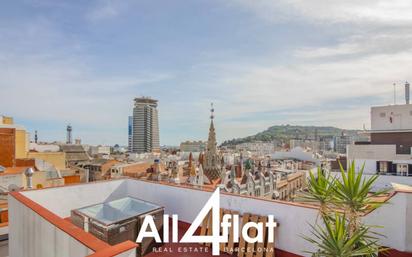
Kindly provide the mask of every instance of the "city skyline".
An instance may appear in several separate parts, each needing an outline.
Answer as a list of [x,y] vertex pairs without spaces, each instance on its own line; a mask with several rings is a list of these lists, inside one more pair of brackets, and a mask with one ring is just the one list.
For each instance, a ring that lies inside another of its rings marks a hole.
[[412,47],[412,0],[162,0],[3,0],[0,12],[0,257],[127,257],[234,257],[285,257],[412,256],[412,105],[410,98]]
[[243,0],[223,1],[201,1],[194,3],[171,1],[164,3],[149,1],[101,1],[73,2],[32,0],[28,1],[6,1],[0,11],[0,21],[7,26],[0,26],[0,59],[3,67],[0,71],[0,114],[12,116],[32,133],[38,131],[39,141],[65,140],[66,126],[70,123],[73,127],[73,137],[92,144],[127,144],[127,127],[133,99],[143,95],[159,99],[160,145],[177,145],[184,140],[206,140],[208,128],[209,104],[214,101],[216,109],[216,128],[218,141],[251,135],[261,131],[272,125],[286,124],[305,125],[328,125],[348,129],[362,129],[363,124],[369,127],[369,106],[393,103],[393,83],[398,83],[397,102],[403,104],[403,83],[410,78],[408,66],[412,56],[411,44],[412,6],[406,1],[396,1],[388,5],[380,1],[313,2],[297,1],[291,4],[286,1],[258,1],[254,6]]

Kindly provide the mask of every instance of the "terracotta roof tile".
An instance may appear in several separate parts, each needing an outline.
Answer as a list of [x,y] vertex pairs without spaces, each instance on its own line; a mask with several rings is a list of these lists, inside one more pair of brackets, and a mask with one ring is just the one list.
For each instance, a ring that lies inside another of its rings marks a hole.
[[27,168],[30,168],[27,166],[23,166],[19,167],[9,167],[5,169],[5,171],[0,173],[0,176],[9,175],[20,174],[24,172]]

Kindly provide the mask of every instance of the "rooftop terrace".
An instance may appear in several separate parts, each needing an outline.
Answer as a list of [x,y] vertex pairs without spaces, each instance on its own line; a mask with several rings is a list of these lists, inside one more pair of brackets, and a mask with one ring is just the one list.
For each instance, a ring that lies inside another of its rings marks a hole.
[[[70,223],[67,219],[70,215],[71,210],[124,198],[131,197],[150,202],[165,208],[165,214],[177,214],[179,218],[179,227],[186,228],[192,222],[211,195],[210,189],[203,190],[190,187],[183,187],[170,184],[132,179],[121,179],[108,181],[12,193],[9,197],[10,251],[10,256],[38,256],[44,257],[51,256],[134,256],[134,248],[138,246],[130,241],[114,246],[109,245]],[[251,213],[259,215],[274,215],[279,225],[275,233],[276,256],[308,256],[302,252],[306,250],[312,250],[312,246],[298,235],[309,234],[309,223],[314,223],[317,215],[316,207],[295,203],[265,199],[222,193],[220,197],[220,207],[242,213]],[[367,223],[384,226],[379,232],[387,236],[382,239],[382,244],[402,252],[412,252],[412,192],[396,192],[389,200],[390,204],[384,206],[368,214],[364,217]],[[184,253],[156,252],[146,255],[150,257],[161,256],[211,256],[211,250],[205,253],[188,252]],[[171,249],[186,246],[183,244],[167,244]],[[178,232],[182,234],[185,228]]]

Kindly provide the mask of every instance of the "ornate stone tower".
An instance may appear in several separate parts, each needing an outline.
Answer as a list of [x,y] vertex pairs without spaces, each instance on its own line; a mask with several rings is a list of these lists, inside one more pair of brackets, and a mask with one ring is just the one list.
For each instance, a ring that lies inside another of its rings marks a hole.
[[188,168],[190,177],[191,176],[196,176],[195,165],[193,163],[193,159],[192,152],[191,151],[189,157],[189,161]]
[[213,121],[214,117],[214,113],[213,102],[211,105],[211,117],[210,115],[211,121],[209,131],[207,146],[207,147],[204,158],[204,173],[209,179],[210,180],[218,179],[220,176],[220,160],[219,156],[217,152],[217,147],[215,130]]

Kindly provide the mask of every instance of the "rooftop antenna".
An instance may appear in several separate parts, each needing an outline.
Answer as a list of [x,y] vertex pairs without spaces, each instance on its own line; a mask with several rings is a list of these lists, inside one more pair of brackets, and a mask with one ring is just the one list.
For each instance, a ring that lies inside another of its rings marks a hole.
[[67,130],[66,140],[66,144],[72,144],[72,127],[70,124],[68,125],[66,130]]

